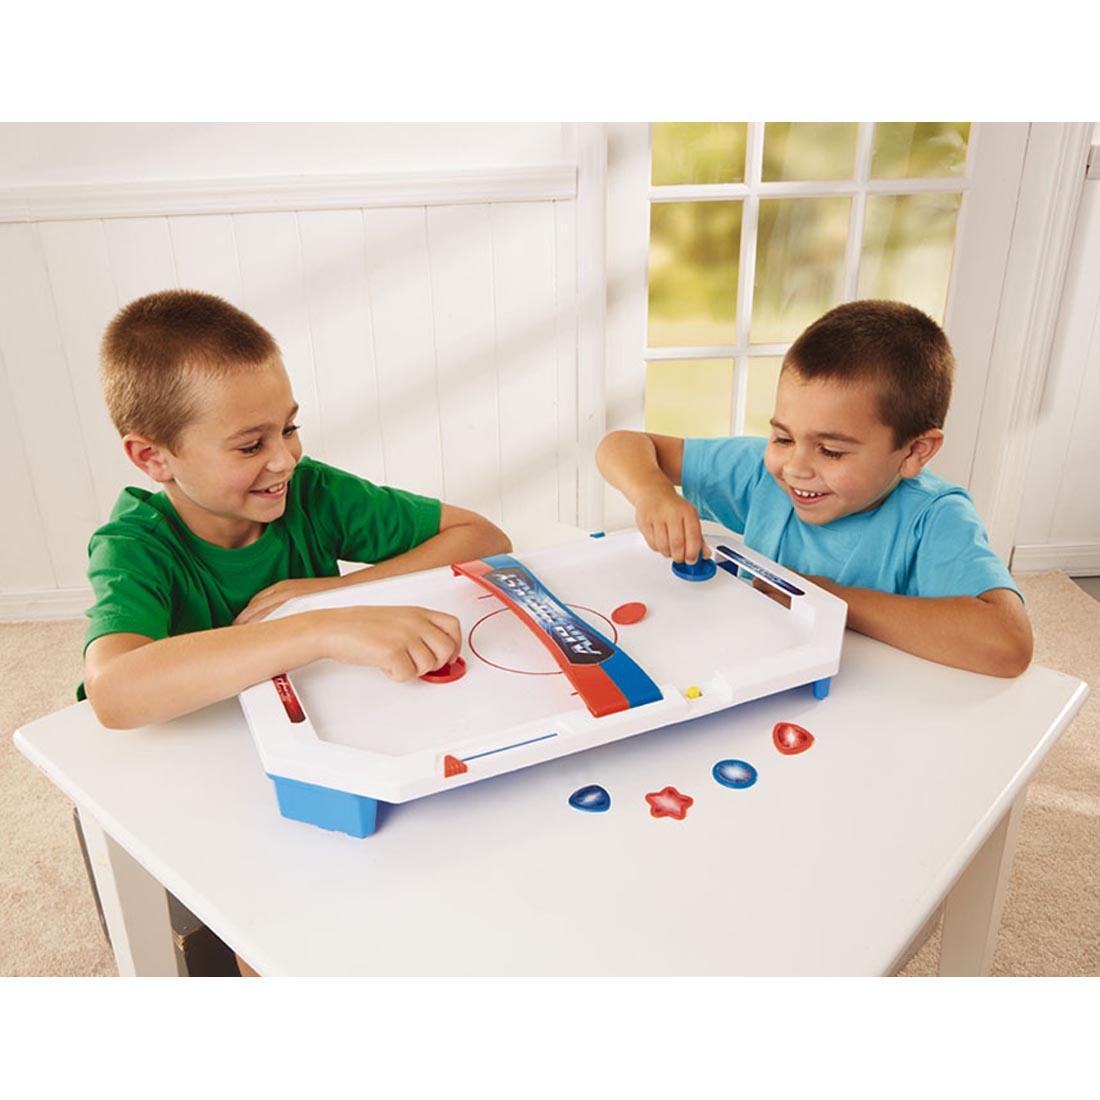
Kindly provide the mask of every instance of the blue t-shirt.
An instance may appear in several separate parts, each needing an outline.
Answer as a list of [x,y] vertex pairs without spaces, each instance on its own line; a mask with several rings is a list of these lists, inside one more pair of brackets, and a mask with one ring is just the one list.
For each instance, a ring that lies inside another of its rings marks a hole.
[[926,471],[903,481],[874,509],[815,526],[800,521],[788,496],[767,471],[764,462],[765,439],[757,436],[685,440],[682,470],[683,495],[703,516],[743,535],[745,545],[802,574],[825,576],[839,585],[869,588],[894,594],[925,597],[976,596],[995,587],[1020,592],[1001,559],[989,547],[986,531],[966,490]]

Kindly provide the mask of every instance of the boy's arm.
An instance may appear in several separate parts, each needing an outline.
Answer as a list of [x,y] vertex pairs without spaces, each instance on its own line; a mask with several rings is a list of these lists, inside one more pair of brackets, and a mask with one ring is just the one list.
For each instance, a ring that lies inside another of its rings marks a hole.
[[597,465],[603,477],[634,505],[637,526],[651,548],[676,561],[694,562],[707,548],[702,536],[698,511],[674,490],[682,481],[684,439],[652,433],[617,430],[604,437],[596,451]]
[[438,533],[406,552],[374,565],[333,578],[305,578],[282,581],[258,592],[235,620],[235,624],[241,625],[259,621],[290,599],[309,594],[386,578],[508,552],[513,548],[508,536],[480,514],[443,503]]
[[438,533],[407,552],[341,578],[342,586],[380,579],[510,552],[513,546],[507,535],[486,518],[475,512],[443,503]]
[[1029,619],[1018,596],[1008,588],[991,589],[975,597],[915,597],[890,594],[871,589],[841,586],[823,577],[811,576],[809,580],[848,602],[847,627],[918,656],[945,665],[994,676],[1015,677],[1025,671],[1031,660],[1034,645]]
[[232,696],[256,683],[325,657],[346,663],[376,667],[398,682],[428,672],[451,660],[462,644],[459,621],[449,614],[413,607],[354,607],[307,612],[267,622],[188,633],[156,641],[136,633],[104,634],[89,645],[85,657],[85,693],[102,725],[119,730],[163,722]]
[[637,494],[655,486],[677,486],[681,484],[684,447],[684,438],[626,430],[617,430],[609,433],[601,440],[596,452],[597,465],[605,479],[634,503]]

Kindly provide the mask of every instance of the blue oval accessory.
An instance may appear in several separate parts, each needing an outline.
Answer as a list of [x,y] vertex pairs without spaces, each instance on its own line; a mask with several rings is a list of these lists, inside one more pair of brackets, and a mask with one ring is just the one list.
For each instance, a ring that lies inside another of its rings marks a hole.
[[729,759],[717,762],[712,769],[712,776],[721,785],[734,789],[744,789],[752,786],[758,778],[758,773],[752,765],[740,760]]

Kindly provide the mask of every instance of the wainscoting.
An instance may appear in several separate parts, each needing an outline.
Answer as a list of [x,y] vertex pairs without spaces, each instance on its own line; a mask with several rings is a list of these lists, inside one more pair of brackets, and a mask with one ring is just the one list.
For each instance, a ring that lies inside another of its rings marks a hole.
[[0,546],[0,619],[79,614],[87,604],[85,578],[87,537],[105,519],[124,484],[148,484],[126,460],[99,393],[98,344],[104,327],[121,306],[146,292],[171,287],[203,288],[240,305],[271,331],[281,347],[298,401],[305,452],[373,480],[433,495],[483,513],[507,529],[578,521],[582,423],[592,412],[579,408],[577,166],[556,165],[410,174],[69,187],[0,194],[0,513],[6,518]]

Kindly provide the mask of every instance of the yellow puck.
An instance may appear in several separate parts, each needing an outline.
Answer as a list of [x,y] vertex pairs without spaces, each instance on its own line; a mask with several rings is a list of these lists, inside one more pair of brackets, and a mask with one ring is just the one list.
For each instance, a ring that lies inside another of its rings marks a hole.
[[702,693],[700,689],[696,686],[691,686],[685,691],[686,698],[693,699],[701,697]]

